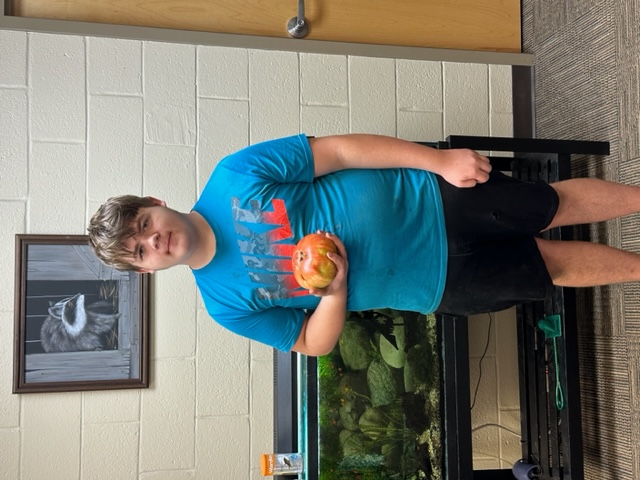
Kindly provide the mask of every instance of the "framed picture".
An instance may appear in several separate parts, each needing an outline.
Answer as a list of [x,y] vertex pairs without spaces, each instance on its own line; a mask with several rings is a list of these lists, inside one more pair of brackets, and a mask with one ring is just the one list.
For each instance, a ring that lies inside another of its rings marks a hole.
[[147,276],[132,272],[121,272],[106,266],[94,255],[87,242],[88,236],[48,235],[16,235],[14,362],[13,393],[50,392],[134,388],[147,388],[149,384],[149,288]]

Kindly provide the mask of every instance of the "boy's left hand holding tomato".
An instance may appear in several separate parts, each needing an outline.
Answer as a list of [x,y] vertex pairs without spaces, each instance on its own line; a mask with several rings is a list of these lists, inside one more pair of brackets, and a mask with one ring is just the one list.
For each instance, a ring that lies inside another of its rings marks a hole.
[[292,349],[305,355],[319,356],[329,354],[337,343],[345,324],[347,299],[347,282],[348,264],[346,248],[341,240],[331,233],[321,232],[333,241],[336,245],[338,254],[328,254],[329,259],[337,266],[337,272],[335,278],[327,287],[320,289],[308,289],[311,294],[321,297],[317,306],[311,315],[307,314],[300,334]]
[[315,288],[309,289],[309,293],[316,296],[324,297],[337,294],[344,294],[346,297],[347,289],[347,282],[348,264],[347,251],[342,241],[335,235],[332,233],[319,231],[317,232],[323,234],[328,238],[334,242],[337,248],[338,254],[336,254],[328,251],[327,256],[337,267],[337,272],[335,277],[329,285],[321,289]]

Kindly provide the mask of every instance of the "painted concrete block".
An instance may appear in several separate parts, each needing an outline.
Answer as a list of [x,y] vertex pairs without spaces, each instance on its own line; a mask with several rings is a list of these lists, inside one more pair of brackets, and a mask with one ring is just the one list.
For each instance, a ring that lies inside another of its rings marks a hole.
[[164,471],[150,472],[142,472],[140,475],[139,480],[193,480],[197,479],[195,470],[162,470]]
[[16,89],[0,88],[0,140],[0,185],[0,199],[8,199],[25,198],[28,192],[28,104],[27,93],[25,89]]
[[302,105],[348,106],[348,80],[347,57],[336,55],[300,54],[301,101]]
[[29,233],[81,234],[85,232],[86,166],[84,144],[46,143],[38,143],[32,144],[32,157],[30,163],[30,209],[28,221],[28,229]]
[[445,135],[489,135],[488,113],[489,109],[488,69],[487,65],[477,64],[444,63],[444,97],[445,119]]
[[0,478],[8,480],[16,478],[20,471],[20,430],[17,428],[8,429],[3,427],[0,431],[0,450],[2,453],[2,462],[0,465]]
[[248,478],[250,469],[254,464],[258,464],[260,452],[251,456],[249,448],[250,431],[250,424],[245,416],[224,418],[216,417],[210,417],[198,418],[197,425],[197,433],[196,452],[197,462],[196,469],[198,478],[218,478],[223,479]]
[[250,51],[249,55],[250,67],[250,143],[255,143],[266,140],[292,135],[299,132],[300,124],[300,109],[299,64],[297,54],[292,52]]
[[198,192],[202,190],[218,162],[224,157],[249,145],[249,102],[244,100],[207,99],[201,98],[199,102],[199,131],[197,148]]
[[[0,396],[0,443],[6,442],[10,452],[15,447],[8,445],[15,439],[17,448],[19,442],[19,437],[15,438],[8,433],[14,429],[17,432],[20,426],[20,396],[10,394],[11,389],[10,384],[12,380],[9,372],[13,372],[13,317],[12,312],[7,311],[5,312],[0,312],[0,352],[0,367],[2,371],[7,372],[4,391],[8,394]],[[0,456],[3,460],[0,464],[0,478],[3,478],[2,471],[2,466],[5,462],[11,462],[10,458],[6,456],[6,451],[0,448]]]
[[513,96],[512,91],[512,67],[508,65],[489,65],[490,96],[491,112],[504,113],[512,114],[513,109],[512,100]]
[[196,136],[196,101],[195,46],[150,42],[144,44],[144,65],[143,69],[145,108],[145,138],[148,143],[157,144],[194,146]]
[[351,132],[356,133],[366,133],[396,136],[396,121],[395,117],[396,99],[395,61],[391,59],[385,59],[358,57],[349,57]]
[[[232,333],[219,325],[210,317],[206,311],[200,311],[198,315],[197,379],[197,412],[198,417],[214,415],[225,415],[229,416],[240,415],[245,416],[249,414],[249,400],[250,349],[249,340]],[[228,374],[234,372],[233,376]]]
[[191,358],[178,358],[162,359],[154,361],[154,388],[142,391],[142,411],[140,432],[141,438],[139,468],[141,472],[165,470],[193,469],[195,464],[195,359]]
[[349,133],[349,112],[346,107],[334,106],[310,106],[304,105],[301,107],[302,123],[302,132],[310,136],[323,136],[341,134]]
[[142,42],[131,40],[92,37],[87,39],[88,45],[87,70],[87,84],[89,94],[142,95]]
[[171,208],[185,212],[192,208],[196,198],[195,148],[191,146],[165,145],[155,145],[147,144],[144,149],[144,168],[143,189],[144,195],[150,195],[165,201]]
[[442,112],[443,108],[442,75],[443,66],[441,62],[420,61],[399,59],[397,62],[397,97],[398,108],[402,110],[415,111]]
[[21,478],[36,479],[45,478],[53,480],[66,480],[79,477],[80,473],[81,431],[81,393],[67,393],[51,395],[22,395],[22,412],[23,418],[21,428],[22,444],[21,461]]
[[2,58],[0,72],[0,85],[17,86],[26,86],[27,80],[27,64],[26,60],[27,56],[27,32],[0,30],[0,50],[2,53]]
[[83,37],[41,34],[31,36],[29,46],[31,112],[31,136],[32,140],[61,141],[84,141],[86,134],[86,80],[85,43]]
[[196,343],[195,304],[196,306],[195,283],[191,272],[187,266],[180,266],[164,271],[156,272],[153,278],[155,294],[152,299],[152,309],[154,313],[153,326],[154,335],[151,339],[151,350],[152,358],[192,357],[195,353]]
[[83,396],[83,424],[87,425],[105,423],[113,423],[136,422],[140,421],[140,403],[141,389],[124,389],[122,390],[111,390],[103,391],[85,392]]
[[431,142],[443,140],[443,114],[440,112],[412,111],[400,110],[398,112],[397,125],[398,131],[397,136],[406,140],[417,141]]
[[199,46],[197,51],[198,55],[198,95],[202,97],[241,100],[247,100],[249,96],[249,66],[248,51],[244,49],[210,46]]
[[120,480],[138,480],[138,462],[139,428],[138,423],[104,423],[100,424],[85,425],[83,429],[81,478],[89,478],[93,480],[111,480],[116,478]]
[[[15,250],[15,234],[20,233],[25,233],[26,221],[26,202],[21,202],[9,201],[11,202],[0,201],[0,219],[2,219],[2,228],[0,231],[0,251],[11,253],[4,257],[4,261],[0,263],[0,312],[13,312],[14,304],[14,291],[15,259],[13,253]],[[12,352],[13,348],[11,341],[13,334],[6,337],[7,343],[5,351]],[[12,332],[13,322],[9,322],[9,332]]]
[[91,96],[89,102],[90,116],[88,138],[88,192],[91,199],[103,201],[110,196],[124,194],[141,194],[143,182],[143,133],[144,129],[143,118],[144,113],[143,100],[137,97],[109,96]]

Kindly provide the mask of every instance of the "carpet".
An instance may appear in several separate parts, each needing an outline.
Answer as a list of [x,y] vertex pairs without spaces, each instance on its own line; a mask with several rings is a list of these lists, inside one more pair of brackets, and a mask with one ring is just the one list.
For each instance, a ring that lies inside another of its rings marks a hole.
[[[574,176],[588,176],[640,185],[640,3],[636,0],[522,0],[523,51],[534,55],[534,79],[535,131],[538,138],[601,140],[611,142],[611,155],[607,157],[577,157],[572,166]],[[578,291],[578,305],[582,409],[585,463],[585,478],[590,479],[640,479],[640,283],[582,290]],[[576,227],[577,238],[593,240],[640,253],[640,216],[635,215],[595,225]]]

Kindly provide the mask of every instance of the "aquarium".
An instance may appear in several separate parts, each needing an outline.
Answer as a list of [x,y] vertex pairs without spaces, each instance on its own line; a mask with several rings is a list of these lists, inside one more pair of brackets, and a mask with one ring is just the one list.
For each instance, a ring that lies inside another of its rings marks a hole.
[[443,467],[440,360],[435,316],[392,310],[375,310],[350,313],[338,343],[331,353],[317,359],[318,477],[323,480],[359,479],[364,480],[441,479]]

